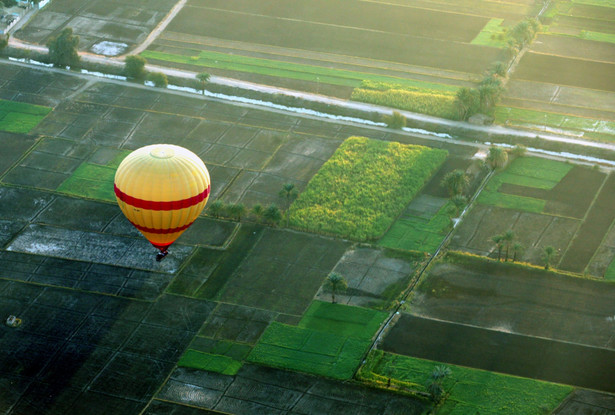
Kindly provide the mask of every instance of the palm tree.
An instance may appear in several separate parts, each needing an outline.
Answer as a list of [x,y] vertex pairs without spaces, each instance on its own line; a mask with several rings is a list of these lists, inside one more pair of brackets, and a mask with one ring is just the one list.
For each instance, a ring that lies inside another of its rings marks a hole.
[[335,293],[338,291],[345,291],[347,288],[347,283],[342,275],[334,272],[331,272],[327,277],[326,284],[326,288],[331,291],[332,297],[332,303],[335,303]]
[[245,213],[245,209],[246,210],[244,205],[240,203],[236,203],[238,204],[232,204],[228,206],[228,210],[230,215],[236,217],[237,221],[241,221],[241,216]]
[[457,169],[448,173],[444,176],[442,180],[441,185],[447,188],[451,196],[461,195],[465,189],[469,184],[470,180],[466,173],[463,170]]
[[460,120],[465,120],[478,111],[480,102],[480,101],[477,89],[464,87],[459,89],[456,95],[455,104],[458,110]]
[[543,248],[543,253],[542,257],[544,261],[545,265],[545,270],[549,270],[550,268],[551,262],[556,252],[554,247],[552,246],[547,246]]
[[518,256],[522,255],[525,248],[522,244],[518,243],[515,243],[512,248],[513,248],[513,257],[512,261],[514,262],[516,261]]
[[204,72],[197,74],[196,77],[199,82],[199,88],[202,92],[204,95],[205,88],[210,79],[210,74],[206,73],[207,72]]
[[502,240],[504,243],[506,248],[505,253],[505,262],[507,262],[509,257],[509,250],[511,246],[515,236],[514,232],[511,230],[507,230],[502,236]]
[[224,208],[224,203],[220,200],[216,200],[210,204],[208,208],[208,212],[216,218],[220,217],[225,207]]
[[489,147],[489,153],[486,158],[486,161],[491,168],[495,170],[496,169],[501,168],[505,166],[508,160],[508,156],[507,152],[503,149],[499,147]]
[[503,235],[496,235],[491,238],[491,239],[496,245],[498,252],[498,256],[497,258],[499,262],[501,259],[501,253],[503,245]]
[[258,204],[257,204],[252,207],[251,212],[257,222],[260,222],[261,218],[262,219],[264,212],[262,205]]
[[297,197],[298,193],[296,189],[295,188],[295,184],[291,183],[285,183],[279,193],[279,196],[286,199],[286,209],[290,208],[291,201],[295,199]]
[[445,366],[436,366],[430,375],[427,385],[427,389],[434,403],[438,403],[441,399],[444,391],[442,384],[446,377],[451,376],[451,369]]
[[455,216],[458,216],[462,209],[466,206],[468,202],[466,197],[462,195],[456,195],[451,198],[451,201],[455,209]]
[[278,224],[282,217],[281,213],[279,209],[276,205],[272,204],[273,205],[268,206],[263,213],[263,217],[272,225]]

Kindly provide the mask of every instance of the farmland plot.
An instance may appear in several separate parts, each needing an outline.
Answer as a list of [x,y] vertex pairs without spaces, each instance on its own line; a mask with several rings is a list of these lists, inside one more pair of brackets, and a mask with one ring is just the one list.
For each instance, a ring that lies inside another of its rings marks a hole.
[[124,2],[92,0],[82,1],[66,0],[52,1],[48,6],[39,11],[27,25],[19,31],[18,37],[29,42],[44,44],[53,36],[57,35],[64,27],[70,27],[80,38],[79,49],[112,56],[123,54],[144,40],[150,32],[165,16],[177,1],[173,0],[132,1],[128,4]]
[[615,133],[612,124],[615,120],[615,84],[611,75],[615,69],[615,36],[612,32],[615,25],[615,9],[607,2],[588,4],[576,2],[559,2],[553,4],[547,14],[552,21],[544,33],[540,33],[531,46],[530,52],[525,54],[515,72],[496,115],[496,121],[535,130],[574,135],[594,140],[612,141]]
[[[451,240],[452,248],[497,258],[498,250],[492,238],[509,230],[514,231],[516,243],[523,245],[523,250],[516,253],[517,259],[539,265],[543,264],[542,251],[545,246],[553,246],[556,250],[555,264],[563,269],[576,272],[584,272],[614,219],[600,207],[607,203],[611,180],[602,172],[578,166],[574,166],[552,161],[525,158],[521,158],[514,161],[508,169],[493,177],[478,199],[478,203],[456,231]],[[512,258],[513,250],[499,252],[504,257]],[[610,256],[602,257],[601,262],[607,261]],[[593,275],[602,276],[603,271]],[[605,202],[596,203],[602,200],[602,194]]]

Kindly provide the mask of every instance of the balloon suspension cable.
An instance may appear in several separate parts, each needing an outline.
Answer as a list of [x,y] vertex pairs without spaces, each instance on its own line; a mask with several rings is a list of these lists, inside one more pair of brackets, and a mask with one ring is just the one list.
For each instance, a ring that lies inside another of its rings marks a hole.
[[165,250],[161,250],[156,256],[156,261],[159,262],[167,256],[169,252],[167,251],[169,250],[163,249]]

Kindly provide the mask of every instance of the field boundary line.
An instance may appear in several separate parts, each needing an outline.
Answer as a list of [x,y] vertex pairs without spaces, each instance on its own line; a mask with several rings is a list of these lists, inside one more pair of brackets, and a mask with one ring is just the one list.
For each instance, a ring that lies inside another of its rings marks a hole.
[[496,170],[490,170],[460,215],[457,220],[439,245],[436,251],[429,258],[414,278],[412,278],[409,287],[402,293],[400,302],[381,326],[374,336],[370,346],[367,351],[363,356],[360,364],[354,373],[353,378],[355,378],[358,372],[365,363],[367,357],[378,345],[382,341],[382,337],[384,333],[389,327],[395,318],[402,312],[401,309],[406,302],[408,298],[431,264],[439,255],[441,251],[448,243],[452,235],[467,213],[475,203],[478,197],[491,178],[494,174]]
[[[581,228],[585,222],[599,195],[602,191],[609,177],[610,173],[607,173],[602,182],[598,190],[595,194],[583,217],[580,221],[578,228],[573,236],[570,240],[565,250],[561,255],[557,264],[558,269],[559,266],[565,257],[581,229]],[[601,241],[601,244],[605,237],[606,238],[608,231],[608,229]],[[594,257],[596,253],[594,250],[594,253],[590,259]],[[589,261],[584,270],[589,266]]]
[[615,61],[604,61],[600,60],[592,59],[577,57],[562,55],[552,53],[540,52],[532,50],[529,50],[529,52],[536,55],[549,56],[562,58],[566,59],[577,60],[588,62],[605,63],[603,64],[615,65]]
[[615,353],[615,349],[606,347],[597,346],[570,341],[539,336],[528,334],[493,329],[476,325],[446,320],[409,313],[411,316],[422,319],[441,322],[463,327],[467,327],[499,333],[503,333],[526,338],[544,340],[559,343],[606,351],[613,353]]
[[[380,59],[366,58],[359,58],[362,59],[367,59],[374,62],[381,62],[384,64],[403,65],[427,70],[434,70],[453,73],[465,74],[478,77],[481,73],[475,73],[450,70],[451,69],[436,68],[423,65],[412,65],[390,61]],[[336,54],[328,52],[316,52],[308,51],[308,52],[328,55],[333,56],[338,56],[346,62],[353,59],[357,59],[356,56],[340,54]],[[274,46],[258,43],[249,43],[249,45],[255,45],[260,47],[283,48],[278,46]],[[306,52],[304,49],[292,48],[283,47],[284,50]],[[183,36],[184,34],[177,32],[168,31],[167,34],[179,34]],[[162,39],[174,40],[163,36]],[[208,39],[215,39],[210,37],[205,37]],[[234,43],[238,41],[230,41]]]

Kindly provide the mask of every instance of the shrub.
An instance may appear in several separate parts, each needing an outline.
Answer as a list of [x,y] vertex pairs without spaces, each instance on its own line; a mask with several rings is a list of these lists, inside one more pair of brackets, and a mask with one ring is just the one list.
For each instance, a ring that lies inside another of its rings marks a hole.
[[152,82],[153,82],[156,87],[165,88],[168,86],[168,81],[167,77],[164,73],[158,72],[155,72],[148,74],[147,79]]
[[401,129],[406,126],[406,118],[400,113],[396,111],[393,111],[393,113],[389,115],[385,115],[383,116],[383,120],[387,125],[387,127],[394,129]]
[[130,55],[125,58],[125,62],[124,71],[125,76],[139,80],[145,79],[147,75],[147,71],[145,69],[146,59],[140,56],[136,55]]

